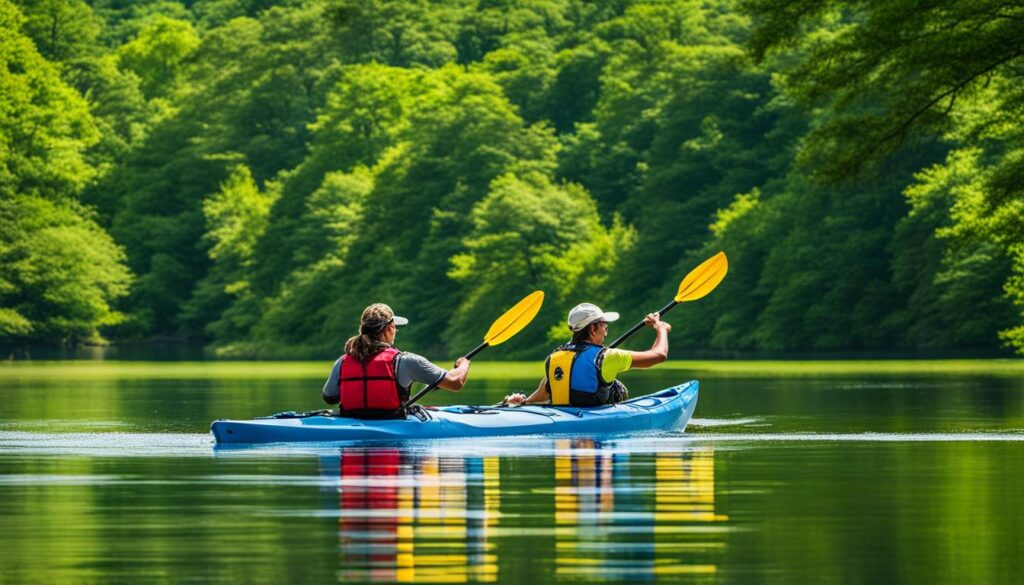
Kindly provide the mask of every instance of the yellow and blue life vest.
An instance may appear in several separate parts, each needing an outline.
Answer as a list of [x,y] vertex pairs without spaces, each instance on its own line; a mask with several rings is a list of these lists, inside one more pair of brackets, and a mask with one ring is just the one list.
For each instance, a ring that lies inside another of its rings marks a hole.
[[608,404],[612,382],[603,379],[601,369],[606,347],[584,342],[571,342],[558,347],[547,359],[545,365],[547,380],[547,388],[550,394],[552,405],[593,406]]

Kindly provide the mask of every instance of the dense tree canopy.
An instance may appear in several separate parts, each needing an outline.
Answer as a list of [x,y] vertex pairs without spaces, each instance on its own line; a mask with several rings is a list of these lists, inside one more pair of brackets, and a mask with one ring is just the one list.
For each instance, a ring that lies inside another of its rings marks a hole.
[[122,316],[111,305],[128,291],[129,274],[124,265],[124,252],[94,220],[94,214],[76,202],[76,197],[97,172],[88,161],[87,150],[101,138],[86,100],[60,78],[59,69],[36,51],[36,44],[21,29],[39,30],[38,20],[44,12],[52,18],[51,50],[54,56],[70,55],[77,46],[62,35],[76,36],[82,31],[71,23],[77,18],[92,19],[86,5],[45,2],[36,6],[38,12],[27,19],[7,0],[0,0],[0,185],[0,335],[1,339],[56,341],[99,340],[99,327],[116,324]]
[[32,195],[0,200],[0,298],[4,301],[0,314],[0,335],[41,340],[97,340],[99,327],[118,323],[122,315],[111,308],[111,302],[127,292],[129,275],[123,264],[123,252],[89,217],[88,213],[72,203],[50,201]]
[[535,288],[549,293],[537,323],[505,346],[503,356],[536,357],[565,336],[564,313],[578,301],[598,302],[631,320],[664,303],[687,270],[721,248],[731,257],[731,274],[715,294],[674,314],[673,345],[726,350],[995,349],[1006,343],[1024,351],[1024,85],[1022,78],[1024,11],[1012,2],[962,0],[942,3],[745,0],[498,1],[353,0],[0,0],[0,338],[5,341],[176,338],[199,340],[224,355],[325,356],[337,351],[366,304],[385,301],[413,321],[401,334],[402,346],[437,356],[468,350],[501,311]]
[[[794,64],[784,71],[787,91],[825,111],[804,142],[798,157],[806,173],[832,179],[854,180],[884,172],[882,166],[907,145],[941,139],[949,154],[918,174],[905,191],[914,208],[905,223],[931,221],[937,243],[927,241],[916,245],[937,250],[937,259],[930,261],[932,291],[923,290],[907,312],[913,314],[926,302],[945,313],[941,320],[951,326],[944,343],[954,345],[967,341],[984,344],[993,328],[1006,327],[1002,338],[1024,351],[1024,328],[1007,313],[1006,298],[994,294],[993,286],[1001,282],[1007,297],[1021,306],[1024,299],[1024,144],[1020,121],[1024,115],[1024,6],[1000,0],[919,3],[888,0],[881,2],[783,2],[752,0],[745,5],[759,20],[751,41],[755,54],[784,53]],[[903,262],[894,278],[907,284],[913,265]],[[901,325],[911,331],[920,328],[921,319],[904,320]],[[964,304],[979,311],[965,320]]]

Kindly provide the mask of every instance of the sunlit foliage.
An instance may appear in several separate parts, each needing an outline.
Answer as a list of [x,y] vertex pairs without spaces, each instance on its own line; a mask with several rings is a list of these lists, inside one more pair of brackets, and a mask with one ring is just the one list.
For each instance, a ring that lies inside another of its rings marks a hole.
[[[438,355],[470,350],[493,317],[535,288],[549,293],[537,323],[503,348],[506,356],[539,357],[566,334],[563,314],[578,301],[596,302],[632,321],[665,303],[687,270],[720,249],[731,257],[731,275],[712,296],[673,312],[673,345],[727,350],[994,349],[1005,343],[1024,350],[1024,250],[1021,9],[1010,2],[964,0],[946,3],[735,0],[512,1],[420,0],[95,0],[0,1],[0,186],[5,224],[0,339],[176,338],[202,341],[221,354],[299,357],[335,354],[366,304],[385,301],[412,320],[400,337],[402,347]],[[92,271],[69,272],[60,237],[96,256]],[[39,266],[66,267],[43,279]]]

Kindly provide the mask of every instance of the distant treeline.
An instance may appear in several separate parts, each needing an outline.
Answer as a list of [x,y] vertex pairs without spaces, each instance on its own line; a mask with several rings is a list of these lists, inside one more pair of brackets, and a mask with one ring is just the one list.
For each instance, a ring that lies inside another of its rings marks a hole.
[[730,255],[731,273],[713,295],[673,312],[673,346],[734,350],[963,349],[1024,347],[1024,14],[1019,3],[970,0],[924,4],[910,0],[837,1],[333,0],[0,0],[0,341],[11,343],[187,338],[201,340],[227,356],[325,356],[337,352],[366,304],[385,301],[413,322],[400,335],[401,346],[440,357],[474,347],[492,320],[529,291],[542,288],[549,296],[538,320],[494,357],[536,358],[567,332],[562,321],[568,308],[585,300],[622,313],[627,324],[668,301],[686,271],[720,249]]

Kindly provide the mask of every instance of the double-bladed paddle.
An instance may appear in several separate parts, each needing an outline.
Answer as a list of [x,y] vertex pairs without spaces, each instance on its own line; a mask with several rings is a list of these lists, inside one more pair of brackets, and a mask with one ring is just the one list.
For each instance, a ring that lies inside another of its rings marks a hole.
[[[498,345],[508,340],[522,330],[536,317],[543,303],[544,295],[543,291],[535,291],[524,298],[495,321],[487,332],[482,343],[463,357],[468,360],[487,347]],[[421,390],[408,401],[406,406],[411,406],[426,394],[438,387],[440,381]]]
[[[679,303],[697,300],[705,296],[715,289],[725,276],[728,270],[728,261],[724,252],[719,252],[688,273],[681,282],[676,296],[671,302],[657,312],[662,316]],[[615,348],[644,326],[643,320],[612,342],[608,347]]]

